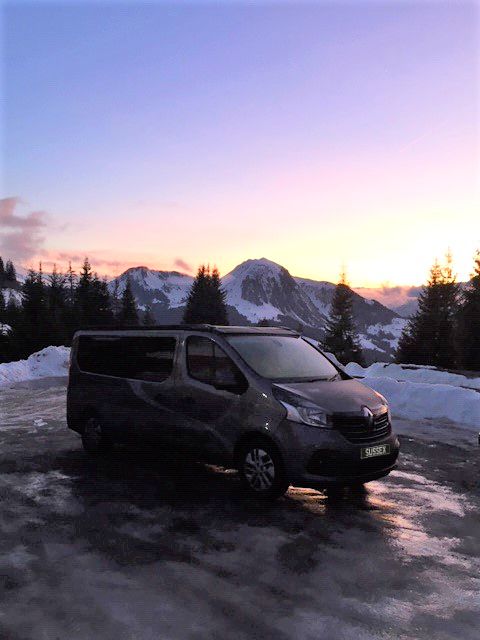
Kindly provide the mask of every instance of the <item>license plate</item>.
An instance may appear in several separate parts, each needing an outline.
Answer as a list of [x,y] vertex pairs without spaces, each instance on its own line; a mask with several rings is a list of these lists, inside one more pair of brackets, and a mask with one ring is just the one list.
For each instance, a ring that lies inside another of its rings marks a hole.
[[361,448],[361,459],[363,459],[381,456],[388,455],[390,452],[390,445],[387,444],[383,445],[379,445]]

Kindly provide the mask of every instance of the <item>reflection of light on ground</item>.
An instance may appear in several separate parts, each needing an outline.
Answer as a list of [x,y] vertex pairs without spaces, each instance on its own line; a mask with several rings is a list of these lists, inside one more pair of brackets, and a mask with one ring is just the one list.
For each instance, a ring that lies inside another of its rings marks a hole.
[[393,471],[392,476],[397,482],[387,480],[368,483],[364,491],[344,489],[342,494],[336,493],[333,500],[327,492],[317,492],[310,489],[291,488],[287,497],[301,503],[303,508],[318,515],[326,515],[330,507],[336,511],[335,517],[347,513],[351,521],[351,527],[363,528],[366,517],[380,527],[380,532],[409,563],[419,557],[442,557],[444,564],[466,566],[470,563],[452,549],[459,544],[459,539],[453,536],[449,537],[436,536],[428,532],[435,517],[447,514],[462,517],[468,507],[465,497],[454,493],[447,487],[429,480],[420,474],[403,471]]

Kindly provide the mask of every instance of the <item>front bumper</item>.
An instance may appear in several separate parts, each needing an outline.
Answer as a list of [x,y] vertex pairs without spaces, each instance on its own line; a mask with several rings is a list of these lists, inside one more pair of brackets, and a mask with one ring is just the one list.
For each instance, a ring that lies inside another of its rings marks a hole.
[[[344,437],[340,431],[333,429],[321,429],[284,420],[281,426],[283,443],[288,443],[284,456],[291,483],[292,485],[316,488],[322,488],[334,485],[345,485],[363,483],[383,477],[395,468],[400,446],[397,436],[392,432],[380,439],[360,444],[352,443]],[[362,447],[381,445],[389,445],[391,451],[388,455],[369,458],[362,461],[360,454]]]

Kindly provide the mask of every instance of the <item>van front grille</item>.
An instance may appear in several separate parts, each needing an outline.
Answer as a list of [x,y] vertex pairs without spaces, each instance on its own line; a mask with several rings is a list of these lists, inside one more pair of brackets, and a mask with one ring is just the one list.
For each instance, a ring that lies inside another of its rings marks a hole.
[[332,417],[333,427],[337,430],[349,441],[356,444],[369,444],[380,440],[390,435],[391,431],[391,426],[387,411],[374,416],[372,425],[368,423],[367,419],[360,415],[344,414],[337,414]]

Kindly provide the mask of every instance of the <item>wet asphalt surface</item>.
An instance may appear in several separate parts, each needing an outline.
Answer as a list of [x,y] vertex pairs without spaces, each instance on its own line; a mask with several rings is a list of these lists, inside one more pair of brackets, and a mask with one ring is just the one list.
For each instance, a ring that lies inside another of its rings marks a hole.
[[403,436],[400,467],[386,479],[368,484],[366,490],[332,495],[307,489],[293,489],[273,506],[248,502],[240,493],[236,473],[179,460],[166,453],[119,450],[105,460],[90,460],[83,452],[79,438],[66,429],[64,414],[65,387],[52,380],[0,390],[0,640],[71,640],[254,639],[356,639],[385,638],[478,640],[480,633],[480,543],[479,450],[475,445],[459,447]]

